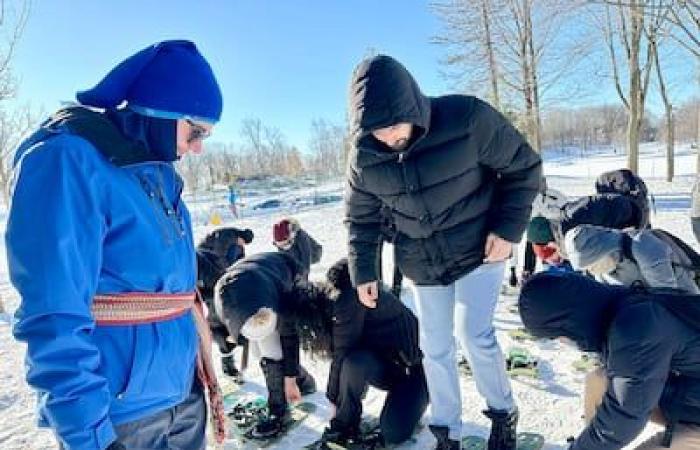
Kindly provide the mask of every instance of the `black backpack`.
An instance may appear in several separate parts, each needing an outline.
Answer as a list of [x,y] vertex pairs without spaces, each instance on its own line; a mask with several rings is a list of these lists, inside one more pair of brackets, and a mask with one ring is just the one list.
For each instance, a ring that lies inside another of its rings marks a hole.
[[650,209],[649,192],[645,182],[638,176],[628,169],[620,169],[602,173],[597,179],[595,185],[596,191],[601,194],[618,194],[626,196],[632,199],[639,209],[641,214],[639,222],[639,229],[650,227]]

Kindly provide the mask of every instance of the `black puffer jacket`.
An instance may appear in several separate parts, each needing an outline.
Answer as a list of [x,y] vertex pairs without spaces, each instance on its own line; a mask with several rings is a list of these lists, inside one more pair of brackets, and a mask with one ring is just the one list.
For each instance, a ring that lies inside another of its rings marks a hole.
[[683,320],[664,304],[674,302],[699,302],[700,296],[666,293],[642,293],[628,288],[603,285],[578,274],[549,272],[534,276],[523,288],[520,298],[520,311],[524,324],[533,335],[540,337],[567,337],[575,341],[582,350],[601,352],[609,383],[607,392],[593,420],[573,444],[572,450],[605,450],[620,449],[631,442],[642,430],[649,419],[652,409],[659,405],[665,417],[680,421],[700,424],[700,331]]
[[622,229],[630,227],[639,229],[643,221],[642,212],[635,201],[630,197],[618,194],[598,194],[591,196],[587,196],[567,203],[563,209],[563,218],[561,222],[561,231],[563,235],[572,228],[582,224],[593,225],[616,229]]
[[342,260],[329,270],[329,280],[334,287],[339,290],[339,294],[333,302],[333,332],[332,336],[333,348],[332,360],[327,387],[327,397],[332,403],[336,403],[339,391],[340,375],[344,359],[351,350],[366,349],[376,352],[403,372],[422,362],[422,353],[419,346],[418,321],[411,311],[397,298],[387,290],[380,290],[377,308],[369,309],[360,303],[356,291],[351,284],[346,261]]
[[[228,269],[215,285],[215,310],[233,338],[237,340],[243,324],[261,308],[269,308],[280,315],[284,304],[290,300],[296,282],[301,278],[305,269],[291,255],[281,252],[268,252],[251,255],[240,260]],[[298,376],[299,354],[299,340],[293,325],[279,317],[278,322],[278,330],[281,336],[285,376]]]
[[[449,284],[482,263],[486,237],[490,231],[513,243],[519,241],[530,217],[531,204],[538,191],[541,175],[541,160],[524,139],[505,118],[486,103],[474,97],[455,95],[433,98],[425,97],[408,71],[398,62],[388,56],[378,56],[362,62],[353,75],[350,94],[354,147],[350,155],[345,200],[345,222],[349,231],[349,256],[351,276],[355,285],[378,279],[376,267],[376,254],[380,237],[383,206],[390,211],[396,230],[395,240],[397,261],[402,273],[420,285]],[[371,135],[372,130],[401,122],[409,122],[415,126],[408,148],[400,152],[390,150]]]

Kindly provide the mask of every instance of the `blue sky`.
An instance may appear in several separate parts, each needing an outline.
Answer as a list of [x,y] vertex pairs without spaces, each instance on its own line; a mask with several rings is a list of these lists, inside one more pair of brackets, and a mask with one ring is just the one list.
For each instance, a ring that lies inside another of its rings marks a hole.
[[[426,0],[217,0],[185,1],[128,0],[110,1],[80,0],[34,0],[32,12],[14,61],[14,70],[20,81],[19,100],[52,112],[62,100],[73,100],[75,91],[93,86],[116,63],[145,46],[164,39],[189,39],[194,41],[210,62],[219,79],[224,95],[224,114],[213,139],[238,142],[241,119],[257,116],[264,124],[279,127],[289,142],[303,149],[307,146],[311,120],[322,117],[340,125],[345,119],[346,89],[352,69],[370,49],[391,55],[402,61],[414,75],[427,95],[448,93],[451,85],[441,77],[439,61],[445,50],[429,43],[429,39],[440,32],[441,24],[428,8]],[[619,102],[610,84],[586,98],[592,103]]]
[[339,124],[344,122],[347,84],[353,67],[371,48],[393,55],[409,67],[427,94],[438,95],[447,89],[437,70],[441,49],[428,44],[428,39],[438,31],[439,23],[422,1],[378,0],[329,1],[296,0],[166,1],[142,0],[98,1],[92,0],[54,1],[34,2],[29,22],[16,56],[13,68],[21,80],[20,99],[50,111],[56,108],[61,100],[72,100],[76,91],[92,86],[117,62],[139,49],[159,40],[181,38],[193,40],[210,62],[220,82],[224,96],[224,114],[212,140],[239,141],[240,120],[247,117],[259,117],[265,124],[279,127],[291,143],[305,148],[312,119],[323,117]]

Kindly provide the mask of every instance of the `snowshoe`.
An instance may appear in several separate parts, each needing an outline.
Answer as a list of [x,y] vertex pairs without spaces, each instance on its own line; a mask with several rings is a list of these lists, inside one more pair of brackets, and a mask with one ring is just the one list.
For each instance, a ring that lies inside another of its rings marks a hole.
[[572,366],[576,371],[585,373],[589,372],[602,365],[596,354],[584,353],[581,358],[573,362]]
[[538,367],[538,362],[525,348],[513,348],[508,351],[506,358],[506,371],[512,376],[527,376],[533,378],[537,378],[539,374]]
[[526,331],[526,329],[521,327],[516,329],[510,330],[508,331],[508,335],[513,339],[520,342],[525,341],[532,341],[536,340],[530,333]]
[[317,441],[305,447],[305,449],[314,450],[366,450],[362,443],[359,433],[346,432],[328,427],[324,431],[320,439]]

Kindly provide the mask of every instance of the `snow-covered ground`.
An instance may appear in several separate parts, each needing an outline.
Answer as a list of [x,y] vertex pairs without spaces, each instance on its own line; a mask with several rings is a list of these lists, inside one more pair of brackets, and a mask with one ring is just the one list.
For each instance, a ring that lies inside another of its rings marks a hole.
[[[583,375],[570,366],[580,355],[575,349],[555,341],[540,341],[523,344],[514,342],[506,332],[521,325],[518,315],[508,310],[516,301],[515,296],[503,294],[497,310],[496,323],[500,343],[504,350],[514,346],[523,346],[540,359],[540,379],[514,378],[512,384],[521,415],[519,430],[543,433],[546,439],[546,450],[564,449],[567,437],[576,435],[581,429]],[[222,192],[215,196],[199,196],[187,199],[192,208],[197,238],[203,236],[212,226],[206,224],[215,211],[224,223],[253,229],[256,236],[248,251],[253,252],[271,250],[271,225],[284,214],[293,214],[301,223],[324,247],[322,262],[313,268],[311,278],[320,279],[330,265],[345,254],[345,230],[342,224],[342,204],[333,197],[339,194],[341,182],[297,189],[292,192],[256,192],[254,199],[243,196],[242,219],[234,220],[227,209],[226,193]],[[23,360],[25,348],[13,340],[10,330],[10,314],[18,307],[18,298],[9,284],[6,261],[2,256],[0,266],[0,449],[45,449],[56,448],[52,433],[35,427],[34,396],[24,381]],[[644,147],[640,161],[641,173],[646,179],[655,198],[656,212],[652,217],[654,225],[671,231],[697,247],[691,232],[688,216],[691,186],[694,179],[696,154],[686,146],[679,149],[676,167],[678,175],[672,184],[663,181],[665,166],[662,146],[650,145]],[[624,155],[616,155],[609,151],[600,151],[583,158],[578,153],[551,152],[545,155],[545,171],[550,185],[572,196],[592,194],[594,178],[602,171],[622,167],[625,162]],[[309,397],[320,406],[314,414],[272,449],[296,449],[317,439],[326,424],[328,410],[322,392]],[[485,406],[470,378],[462,377],[463,411],[463,434],[488,434],[489,421],[479,413]],[[263,393],[263,380],[257,364],[251,363],[245,388]],[[304,359],[304,363],[316,377],[322,389],[325,385],[328,363]],[[365,413],[377,415],[381,407],[383,397],[380,391],[370,390],[365,406]],[[430,449],[434,441],[425,428],[413,443],[400,446],[406,449]],[[270,199],[281,199],[282,207],[254,211],[251,206]],[[5,229],[6,213],[0,213],[0,231]],[[391,256],[387,248],[385,271],[390,270]],[[410,290],[405,289],[403,299],[410,304]],[[328,203],[312,201],[325,196],[331,196]],[[1,252],[5,253],[4,240],[0,244]],[[655,431],[650,427],[645,434]],[[226,448],[236,448],[232,443]]]

